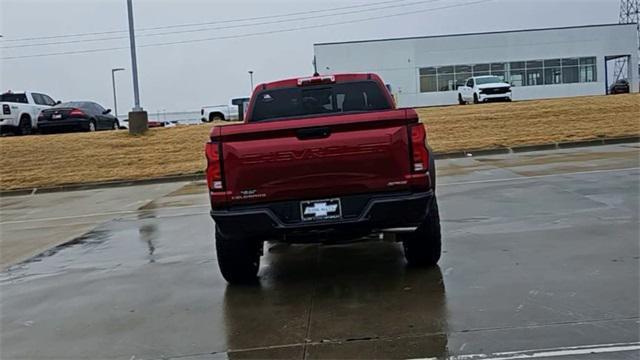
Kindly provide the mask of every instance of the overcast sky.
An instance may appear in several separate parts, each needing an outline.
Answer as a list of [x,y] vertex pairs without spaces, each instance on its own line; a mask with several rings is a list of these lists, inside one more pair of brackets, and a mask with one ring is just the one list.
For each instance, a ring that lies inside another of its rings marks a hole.
[[[134,0],[135,28],[145,28],[200,23],[210,23],[204,25],[141,31],[137,33],[141,104],[148,112],[198,110],[201,105],[227,103],[231,97],[247,96],[250,88],[247,70],[253,70],[255,83],[289,77],[312,75],[313,43],[397,37],[432,35],[609,23],[618,22],[619,0],[495,0],[461,6],[456,5],[484,0],[402,0],[338,1],[298,0],[258,1]],[[34,0],[0,0],[1,58],[1,90],[28,90],[44,92],[59,100],[94,100],[112,109],[111,68],[124,67],[126,71],[117,73],[119,112],[123,113],[132,107],[133,97],[129,51],[122,49],[89,53],[7,59],[11,57],[112,48],[127,48],[128,42],[127,32],[77,37],[60,37],[47,39],[12,41],[16,39],[127,30],[126,0],[86,0],[80,1]],[[255,34],[244,38],[207,40],[200,42],[165,46],[139,47],[148,44],[235,36],[245,34]],[[107,37],[116,39],[58,44],[45,43],[95,39]],[[140,36],[146,34],[197,30],[199,31],[155,36]],[[281,18],[277,15],[308,12]],[[366,18],[378,18],[370,21],[354,22]],[[323,25],[337,22],[347,23],[331,26]],[[39,43],[33,47],[14,47]],[[314,11],[342,8],[323,12]],[[256,17],[260,20],[245,20]]]

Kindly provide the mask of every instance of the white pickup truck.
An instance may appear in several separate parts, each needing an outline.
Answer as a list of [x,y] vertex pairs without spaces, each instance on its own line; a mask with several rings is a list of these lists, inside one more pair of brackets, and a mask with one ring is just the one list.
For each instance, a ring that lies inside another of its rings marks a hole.
[[224,121],[233,121],[238,120],[242,121],[245,113],[248,107],[249,98],[245,97],[237,98],[231,99],[231,105],[226,105],[204,106],[201,109],[201,122]]
[[463,105],[472,102],[476,104],[480,102],[485,102],[498,100],[505,101],[511,101],[512,99],[511,85],[503,81],[500,77],[494,76],[475,76],[467,79],[464,85],[458,87],[458,104]]
[[238,120],[238,109],[236,106],[228,105],[216,105],[212,106],[203,106],[201,109],[201,122],[224,121]]
[[40,112],[44,109],[48,108],[57,104],[52,98],[45,94],[27,91],[21,92],[7,92],[0,95],[0,105],[3,109],[0,113],[0,132],[10,131],[22,135],[27,135],[32,133],[37,127],[37,120]]

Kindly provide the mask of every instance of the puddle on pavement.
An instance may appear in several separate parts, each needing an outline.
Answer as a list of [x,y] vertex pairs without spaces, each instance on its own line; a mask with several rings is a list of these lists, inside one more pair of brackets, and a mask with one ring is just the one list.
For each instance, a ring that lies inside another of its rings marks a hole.
[[202,182],[192,182],[175,191],[157,199],[151,201],[140,207],[139,210],[150,210],[163,208],[180,207],[199,205],[204,205],[208,204],[208,199],[207,195],[206,184]]
[[180,196],[182,195],[207,194],[206,182],[202,181],[192,182],[173,192],[165,196],[167,197]]
[[[111,232],[104,230],[95,229],[64,243],[56,246],[10,267],[3,271],[2,280],[13,280],[28,276],[31,274],[48,274],[55,273],[52,268],[65,268],[67,263],[75,261],[75,257],[70,257],[58,262],[54,261],[50,264],[48,260],[65,251],[71,249],[75,249],[82,253],[88,252],[102,245],[111,238]],[[40,264],[49,270],[41,271],[31,271],[31,267]]]

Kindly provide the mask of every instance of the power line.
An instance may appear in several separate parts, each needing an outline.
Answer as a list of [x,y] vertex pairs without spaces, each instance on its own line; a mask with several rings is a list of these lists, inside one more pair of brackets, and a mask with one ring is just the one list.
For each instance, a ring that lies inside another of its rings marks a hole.
[[[227,26],[198,29],[194,29],[137,35],[135,38],[171,35],[186,33],[192,33],[216,30],[225,30],[235,28],[240,28],[254,26],[277,24],[293,21],[301,21],[313,19],[317,19],[317,16],[308,16],[306,17],[296,18],[245,24],[240,24]],[[3,46],[0,49],[21,48],[30,47],[45,46],[91,42],[127,39],[129,36],[117,36],[113,37],[110,37],[94,39],[80,39],[64,41],[17,45]],[[436,2],[444,0],[422,0],[403,4],[397,4],[369,9],[365,9],[353,10],[345,12],[331,14],[332,16],[339,15],[347,15],[371,11],[375,11],[393,8],[412,6]]]
[[[409,0],[387,0],[383,1],[325,9],[321,9],[270,15],[242,18],[196,23],[188,23],[151,27],[140,28],[134,30],[137,32],[187,27],[213,25],[228,23],[248,21],[259,20],[271,18],[277,18],[326,12],[357,8],[369,7],[383,4],[404,2]],[[109,30],[111,31],[91,32],[45,36],[10,39],[3,38],[3,42],[13,42],[39,40],[73,37],[116,34],[117,33],[127,33],[129,30]]]
[[[167,46],[202,42],[250,37],[257,36],[298,31],[333,26],[356,23],[402,16],[460,7],[489,2],[494,0],[477,0],[472,2],[461,3],[433,8],[409,11],[405,12],[372,17],[320,24],[291,28],[234,35],[223,36],[159,43],[152,43],[138,46],[139,48],[148,47],[152,47]],[[103,48],[73,51],[69,51],[53,53],[46,53],[29,55],[13,56],[0,58],[2,60],[6,60],[27,58],[51,56],[91,53],[120,50],[127,50],[129,47],[113,47],[111,48]]]

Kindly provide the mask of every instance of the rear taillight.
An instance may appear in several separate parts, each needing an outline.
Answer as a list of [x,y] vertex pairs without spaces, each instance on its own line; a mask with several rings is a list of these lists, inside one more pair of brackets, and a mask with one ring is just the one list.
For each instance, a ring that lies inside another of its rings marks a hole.
[[419,123],[410,127],[412,150],[412,161],[411,168],[413,172],[426,172],[429,167],[429,155],[428,151],[426,147],[426,131],[424,125]]
[[221,169],[221,165],[219,149],[219,143],[215,142],[210,142],[205,144],[205,152],[207,160],[207,165],[206,174],[207,182],[208,186],[211,191],[219,191],[223,190],[223,186]]
[[70,117],[84,117],[85,115],[85,114],[82,110],[78,109],[73,109],[69,114]]
[[3,109],[3,113],[4,115],[8,115],[11,114],[11,110],[9,105],[5,104],[4,103],[2,107]]

